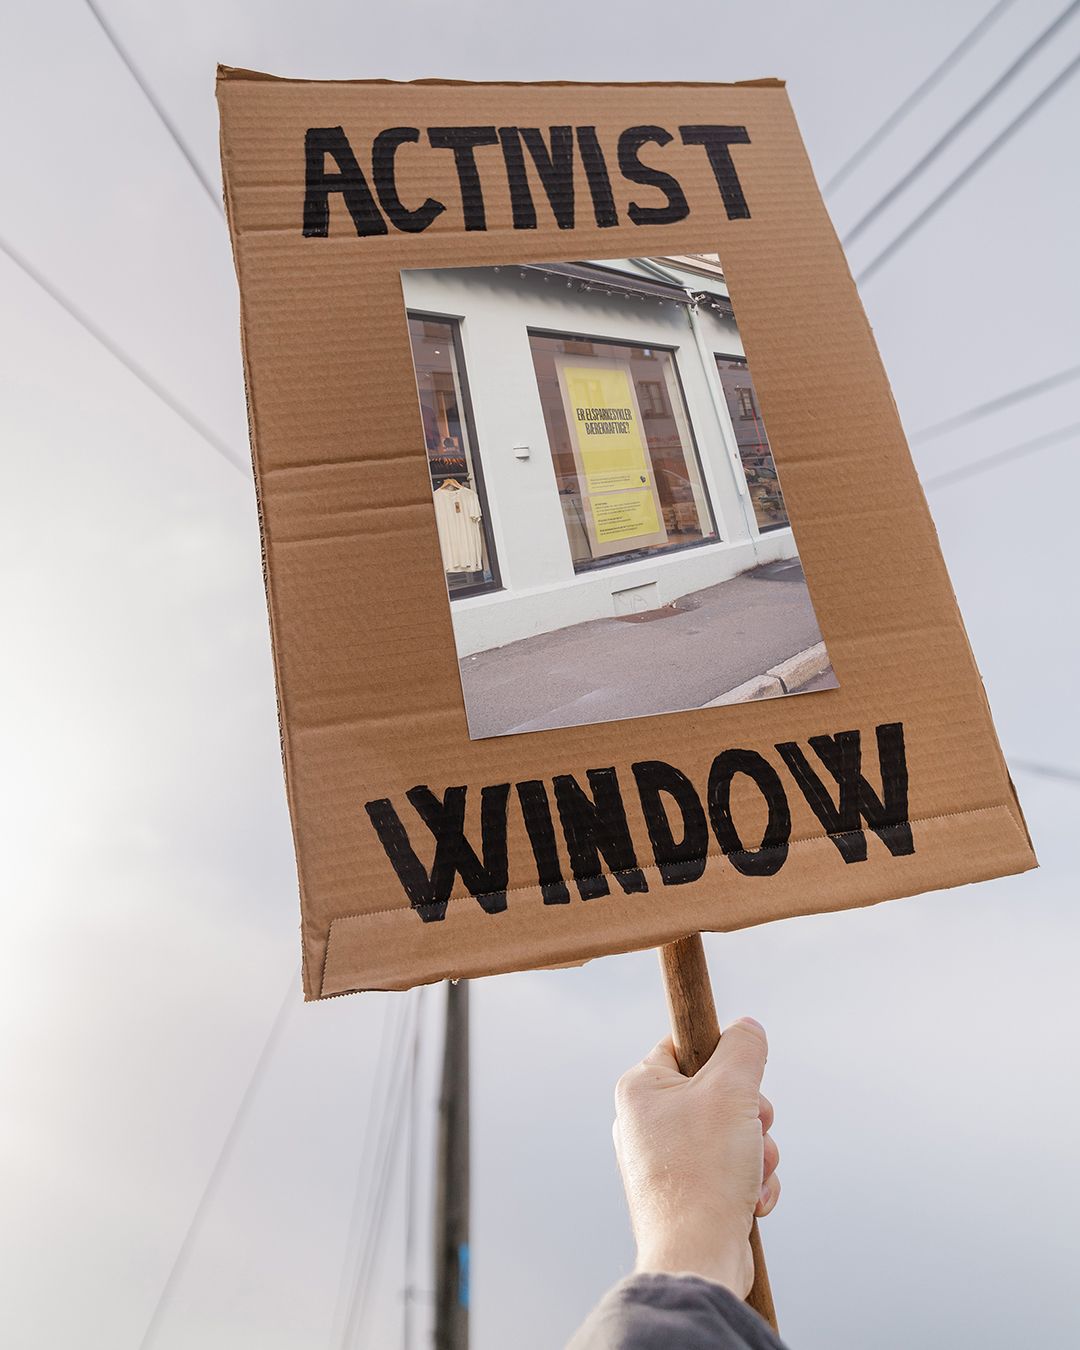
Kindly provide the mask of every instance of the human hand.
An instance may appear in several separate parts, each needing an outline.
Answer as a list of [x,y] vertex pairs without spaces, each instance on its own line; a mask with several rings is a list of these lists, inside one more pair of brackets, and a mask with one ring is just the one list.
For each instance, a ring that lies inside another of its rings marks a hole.
[[753,1217],[769,1214],[779,1198],[780,1184],[775,1172],[780,1154],[769,1133],[774,1109],[759,1090],[769,1048],[763,1028],[747,1017],[727,1027],[710,1059],[693,1078],[685,1078],[678,1069],[670,1036],[618,1080],[613,1136],[638,1251],[638,1272],[694,1273],[724,1285],[744,1299],[753,1283],[753,1261],[748,1240]]

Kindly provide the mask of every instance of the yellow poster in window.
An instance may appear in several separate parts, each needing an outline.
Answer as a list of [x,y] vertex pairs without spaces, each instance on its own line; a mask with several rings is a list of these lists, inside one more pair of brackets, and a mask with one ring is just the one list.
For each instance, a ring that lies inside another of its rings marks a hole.
[[650,459],[629,370],[620,366],[575,366],[567,364],[562,371],[597,544],[601,545],[653,536],[664,531],[658,513]]
[[666,544],[667,533],[661,510],[649,446],[629,362],[588,356],[573,357],[559,354],[555,360],[577,475],[576,492],[584,511],[580,520],[587,534],[593,559]]
[[628,371],[617,366],[567,366],[563,369],[573,420],[573,425],[589,493],[649,487],[651,468]]

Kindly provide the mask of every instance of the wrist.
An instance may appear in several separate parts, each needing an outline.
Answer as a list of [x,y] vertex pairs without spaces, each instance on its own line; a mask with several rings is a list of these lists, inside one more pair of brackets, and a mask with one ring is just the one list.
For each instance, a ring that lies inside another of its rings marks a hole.
[[691,1235],[679,1234],[639,1243],[635,1273],[691,1274],[724,1286],[741,1299],[746,1299],[753,1282],[753,1259],[748,1240],[718,1244],[714,1241],[696,1239]]

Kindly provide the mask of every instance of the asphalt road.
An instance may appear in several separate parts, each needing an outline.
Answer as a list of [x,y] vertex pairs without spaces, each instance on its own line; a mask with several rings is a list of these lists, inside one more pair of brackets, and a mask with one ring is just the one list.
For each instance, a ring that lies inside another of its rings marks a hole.
[[577,725],[697,708],[784,659],[822,640],[800,564],[796,560],[757,568],[728,581],[688,595],[651,615],[589,621],[473,655],[459,662],[471,735],[475,738]]

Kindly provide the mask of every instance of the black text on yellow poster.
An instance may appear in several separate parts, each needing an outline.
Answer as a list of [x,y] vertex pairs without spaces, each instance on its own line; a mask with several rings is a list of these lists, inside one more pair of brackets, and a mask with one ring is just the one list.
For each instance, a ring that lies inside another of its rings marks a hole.
[[629,491],[592,496],[590,503],[598,540],[604,543],[655,534],[659,528],[654,496],[650,489],[638,491]]
[[655,534],[661,528],[652,481],[648,452],[638,417],[629,372],[620,367],[566,367],[563,371],[597,539],[600,544]]

